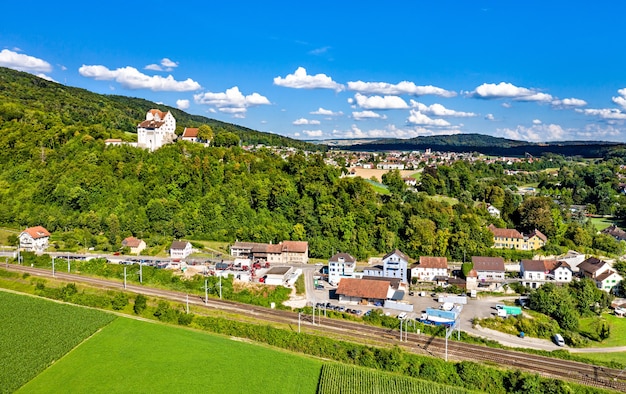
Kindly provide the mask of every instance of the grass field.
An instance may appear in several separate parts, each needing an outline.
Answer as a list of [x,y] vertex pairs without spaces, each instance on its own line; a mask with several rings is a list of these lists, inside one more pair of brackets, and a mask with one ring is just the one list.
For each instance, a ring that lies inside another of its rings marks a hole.
[[369,183],[374,189],[377,193],[385,195],[389,195],[390,193],[386,185],[382,184],[383,183],[376,182],[370,179],[365,179],[365,181]]
[[613,224],[614,224],[614,220],[611,218],[596,217],[592,217],[591,219],[590,217],[591,222],[595,227],[597,231],[601,231],[606,228]]
[[[354,168],[350,170],[355,170],[355,176],[359,176],[364,179],[371,179],[373,176],[378,182],[382,182],[382,175],[391,171],[392,170],[372,169]],[[420,173],[414,170],[401,170],[400,173],[402,177],[409,177],[409,176],[417,178],[422,176],[420,175],[415,175]]]
[[9,246],[8,238],[11,234],[12,235],[18,236],[20,234],[20,230],[15,229],[3,228],[0,228],[0,245],[4,245]]
[[576,354],[581,357],[604,362],[604,363],[612,361],[620,364],[621,365],[626,365],[626,352],[600,352],[598,353],[588,353]]
[[315,393],[321,372],[322,362],[317,360],[244,342],[225,338],[187,329],[125,318],[118,318],[99,333],[92,337],[20,389],[22,393],[45,392],[78,392],[85,393],[148,392],[188,393],[195,392],[218,393]]
[[30,380],[99,329],[113,320],[115,316],[104,312],[57,303],[42,299],[0,291],[0,368],[0,392],[12,392]]
[[[591,346],[600,348],[605,347],[611,347],[626,346],[626,318],[621,318],[609,313],[601,315],[609,322],[611,333],[609,338],[601,342],[591,342]],[[582,331],[590,324],[593,319],[589,318],[582,318],[580,321],[580,327]]]

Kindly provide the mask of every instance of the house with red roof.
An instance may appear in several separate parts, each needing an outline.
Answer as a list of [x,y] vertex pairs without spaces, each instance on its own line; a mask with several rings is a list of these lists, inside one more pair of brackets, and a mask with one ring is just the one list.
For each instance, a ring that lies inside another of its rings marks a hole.
[[417,278],[417,281],[437,281],[449,277],[447,258],[445,257],[420,256],[419,262],[411,266],[411,278]]
[[191,128],[185,127],[183,133],[180,138],[181,140],[193,142],[199,142],[198,135],[198,128]]
[[130,253],[139,255],[146,247],[146,243],[142,240],[131,236],[126,238],[122,241],[122,247],[129,247],[130,249]]
[[37,226],[33,227],[27,228],[20,233],[19,238],[19,248],[25,251],[42,252],[48,247],[49,243],[50,234],[47,229],[41,226]]
[[524,234],[515,229],[499,228],[492,224],[487,228],[493,233],[493,242],[494,240],[493,248],[525,250],[536,250],[544,246],[547,241],[547,237],[542,233],[536,229],[526,236]]
[[573,275],[572,269],[567,262],[553,259],[541,260],[534,260],[522,259],[520,265],[520,274],[522,278],[522,284],[534,289],[539,287],[546,282],[550,282],[558,284],[571,282]]

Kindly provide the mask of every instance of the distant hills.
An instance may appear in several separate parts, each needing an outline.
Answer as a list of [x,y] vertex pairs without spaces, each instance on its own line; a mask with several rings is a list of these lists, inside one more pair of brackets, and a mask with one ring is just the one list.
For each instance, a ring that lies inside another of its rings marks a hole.
[[222,131],[232,132],[238,135],[243,144],[250,145],[262,144],[270,146],[281,146],[309,150],[325,150],[324,146],[290,138],[276,134],[263,132],[201,116],[189,114],[176,108],[142,99],[116,95],[105,95],[94,93],[84,89],[67,86],[40,78],[31,74],[0,67],[0,122],[15,119],[21,119],[24,114],[31,111],[48,114],[50,126],[56,125],[67,126],[92,126],[99,125],[105,128],[111,138],[137,139],[130,134],[136,133],[137,124],[144,120],[148,110],[154,108],[171,112],[176,119],[178,128],[197,127],[203,124],[211,126],[216,133]]
[[409,139],[343,140],[328,140],[319,142],[329,147],[353,151],[423,151],[427,149],[434,151],[465,152],[477,152],[488,155],[517,157],[526,155],[539,156],[549,153],[567,156],[579,156],[587,158],[596,158],[603,157],[614,151],[624,149],[626,145],[622,143],[597,141],[564,141],[545,143],[534,143],[501,138],[479,134],[456,134],[454,135],[426,136]]

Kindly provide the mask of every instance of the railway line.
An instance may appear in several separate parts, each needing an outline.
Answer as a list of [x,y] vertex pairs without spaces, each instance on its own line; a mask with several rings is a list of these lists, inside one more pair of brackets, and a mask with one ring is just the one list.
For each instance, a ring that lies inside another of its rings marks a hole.
[[[488,363],[535,373],[545,377],[561,379],[596,387],[616,390],[626,392],[626,375],[619,370],[572,361],[559,359],[502,349],[492,348],[450,340],[446,343],[446,339],[408,332],[401,342],[399,331],[376,327],[356,322],[328,318],[316,315],[314,325],[312,315],[303,315],[293,311],[278,310],[212,298],[206,299],[179,292],[152,288],[139,285],[127,284],[125,290],[154,297],[164,298],[180,303],[227,311],[267,322],[294,326],[301,325],[308,332],[324,335],[332,334],[343,339],[378,346],[399,346],[409,352],[460,361],[464,360]],[[74,274],[56,272],[54,277],[60,280],[85,283],[95,287],[122,290],[124,285],[119,282]],[[34,276],[45,277],[53,277],[49,270],[10,264],[7,269],[28,273]]]

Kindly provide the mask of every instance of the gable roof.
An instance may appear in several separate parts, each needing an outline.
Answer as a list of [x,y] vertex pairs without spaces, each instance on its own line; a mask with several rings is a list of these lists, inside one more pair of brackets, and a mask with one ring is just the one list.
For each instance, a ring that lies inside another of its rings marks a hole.
[[417,266],[419,268],[443,268],[447,269],[448,266],[446,257],[420,256],[419,263]]
[[185,249],[189,243],[190,242],[184,241],[173,241],[171,245],[170,249],[179,250]]
[[560,268],[565,268],[570,270],[571,272],[571,268],[570,266],[567,262],[558,260],[544,260],[544,265],[547,271],[552,272]]
[[542,241],[547,242],[547,236],[546,236],[538,230],[536,228],[534,231],[529,234],[528,238],[533,238],[531,237],[536,236],[542,240]]
[[308,250],[308,242],[306,241],[284,241],[281,243],[282,247],[282,252],[302,253],[306,253]]
[[473,268],[477,271],[489,271],[504,272],[505,270],[504,259],[501,257],[474,256],[473,256],[472,257],[472,262],[474,266]]
[[545,272],[544,273],[547,271],[544,260],[540,260],[522,259],[520,264],[524,269],[524,271]]
[[497,228],[492,224],[487,228],[493,233],[494,237],[501,238],[514,238],[523,239],[523,235],[518,231],[515,229],[511,229]]
[[366,279],[342,278],[335,293],[337,294],[352,297],[357,297],[371,299],[386,299],[390,288],[390,283],[386,281]]
[[126,238],[122,241],[122,245],[125,246],[133,248],[139,247],[142,241],[142,240],[139,239],[131,236]]
[[615,238],[619,240],[626,240],[626,231],[623,230],[618,227],[614,224],[602,230],[601,233],[610,235]]
[[42,238],[51,236],[50,235],[50,233],[44,227],[40,226],[36,226],[34,227],[26,228],[23,232],[28,234],[31,238],[36,239]]
[[186,127],[183,132],[182,138],[197,138],[198,136],[198,128],[188,128]]
[[383,260],[385,260],[395,254],[396,255],[397,255],[402,259],[408,262],[409,261],[409,257],[404,253],[399,250],[400,249],[396,249],[391,252],[387,253],[382,259]]
[[143,120],[139,125],[139,127],[149,129],[153,129],[160,128],[166,122],[162,121],[148,120]]
[[582,271],[594,274],[597,271],[607,263],[595,257],[590,257],[588,258],[578,265],[579,270]]
[[329,259],[329,262],[340,262],[340,260],[344,260],[342,261],[349,263],[353,263],[357,261],[354,257],[347,253],[337,253]]
[[617,273],[616,272],[611,270],[608,270],[599,275],[595,278],[596,281],[601,282],[605,280],[614,274],[621,278],[621,276]]

